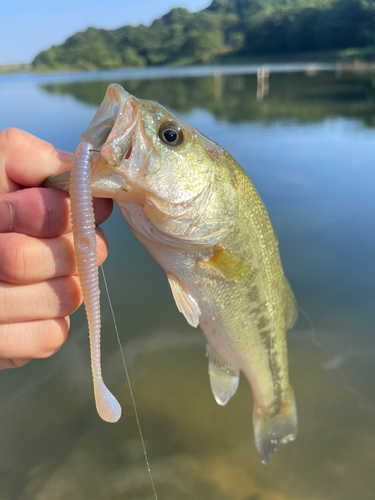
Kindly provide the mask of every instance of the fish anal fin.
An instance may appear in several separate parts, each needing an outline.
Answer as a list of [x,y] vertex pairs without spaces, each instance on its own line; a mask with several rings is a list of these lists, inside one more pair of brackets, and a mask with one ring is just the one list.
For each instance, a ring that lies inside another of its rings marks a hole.
[[249,268],[246,262],[239,256],[231,252],[221,248],[214,248],[213,253],[208,259],[199,259],[197,263],[210,267],[222,277],[228,281],[233,282],[240,282],[247,278],[249,274]]
[[294,440],[297,433],[297,415],[295,402],[293,393],[291,390],[291,398],[289,404],[277,413],[270,416],[263,415],[262,410],[254,407],[253,414],[253,424],[256,448],[263,464],[268,464],[277,448],[278,443],[284,444]]
[[187,292],[183,287],[179,281],[173,274],[167,273],[168,282],[169,282],[176,305],[178,309],[185,317],[188,323],[193,327],[197,327],[199,323],[199,318],[201,314],[201,311],[197,302],[192,295]]
[[222,406],[226,405],[229,400],[235,393],[238,387],[239,381],[239,371],[235,369],[230,365],[207,344],[208,369],[210,380],[210,384],[212,392],[217,403]]

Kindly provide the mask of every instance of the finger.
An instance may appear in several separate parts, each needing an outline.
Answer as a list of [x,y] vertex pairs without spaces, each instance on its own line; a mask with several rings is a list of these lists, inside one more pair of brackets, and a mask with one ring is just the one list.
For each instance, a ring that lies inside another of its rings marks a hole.
[[37,283],[29,285],[12,285],[8,283],[0,282],[0,324],[17,322],[21,322],[67,316],[71,314],[79,307],[82,302],[82,295],[78,277],[76,276],[64,276],[59,278],[55,278],[41,283]]
[[[40,238],[52,238],[66,233],[71,231],[70,202],[69,194],[55,189],[35,188],[30,188],[17,191],[0,196],[0,233],[11,232],[21,233]],[[95,220],[97,225],[103,222],[110,216],[112,209],[112,201],[107,199],[94,199]]]
[[[18,233],[11,233],[7,234],[0,234],[0,281],[15,284],[26,284],[37,283],[57,277],[77,274],[75,262],[73,239],[72,233],[68,233],[57,238],[43,239],[38,239]],[[107,255],[107,242],[102,231],[98,227],[96,230],[96,236],[98,259],[98,265],[104,262]]]
[[25,186],[29,187],[41,185],[46,177],[60,173],[71,169],[71,163],[74,156],[70,153],[60,151],[50,144],[24,131],[13,128],[4,130],[0,132],[0,193],[15,191],[21,186]]
[[29,359],[16,358],[10,359],[0,358],[0,370],[9,369],[20,367],[24,366],[26,364],[31,360]]
[[59,349],[67,339],[69,327],[69,317],[60,318],[32,321],[0,325],[0,358],[7,359],[22,358],[26,359],[43,358],[49,357]]

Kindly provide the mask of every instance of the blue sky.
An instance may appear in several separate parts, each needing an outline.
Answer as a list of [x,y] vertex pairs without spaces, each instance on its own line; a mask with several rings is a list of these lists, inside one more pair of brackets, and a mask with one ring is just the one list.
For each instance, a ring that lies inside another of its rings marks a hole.
[[60,44],[69,36],[90,26],[101,28],[112,29],[128,24],[135,25],[142,23],[148,25],[155,19],[168,12],[171,8],[179,6],[187,8],[191,11],[201,10],[210,4],[212,0],[163,0],[162,2],[153,0],[109,0],[105,2],[89,0],[1,0],[0,19],[0,64],[6,64],[30,62],[36,54],[54,44]]

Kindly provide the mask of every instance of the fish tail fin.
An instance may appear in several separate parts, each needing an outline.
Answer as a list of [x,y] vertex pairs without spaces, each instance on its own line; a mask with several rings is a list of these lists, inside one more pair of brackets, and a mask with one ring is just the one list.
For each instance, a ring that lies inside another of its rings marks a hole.
[[255,407],[253,411],[253,423],[256,448],[263,464],[268,464],[277,448],[278,443],[284,444],[294,440],[297,433],[297,414],[295,401],[293,391],[291,390],[290,402],[277,413],[270,416],[264,415]]

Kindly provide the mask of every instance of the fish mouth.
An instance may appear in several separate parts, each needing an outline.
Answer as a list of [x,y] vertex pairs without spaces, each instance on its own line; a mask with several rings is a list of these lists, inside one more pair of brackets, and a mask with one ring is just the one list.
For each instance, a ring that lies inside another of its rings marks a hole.
[[100,150],[100,155],[110,164],[116,167],[120,165],[124,159],[129,159],[133,148],[133,138],[135,130],[139,117],[139,106],[136,98],[127,92],[119,84],[111,84],[108,88],[104,98],[88,128],[82,135],[81,140],[92,144],[95,150]]
[[[89,126],[81,137],[81,141],[92,144],[91,183],[93,196],[120,199],[124,199],[124,193],[129,192],[130,186],[135,180],[145,161],[146,155],[144,147],[139,147],[143,139],[140,116],[140,107],[136,98],[127,92],[119,84],[110,84],[104,98]],[[44,186],[69,191],[70,177],[70,171],[65,173],[49,177],[44,181]]]

